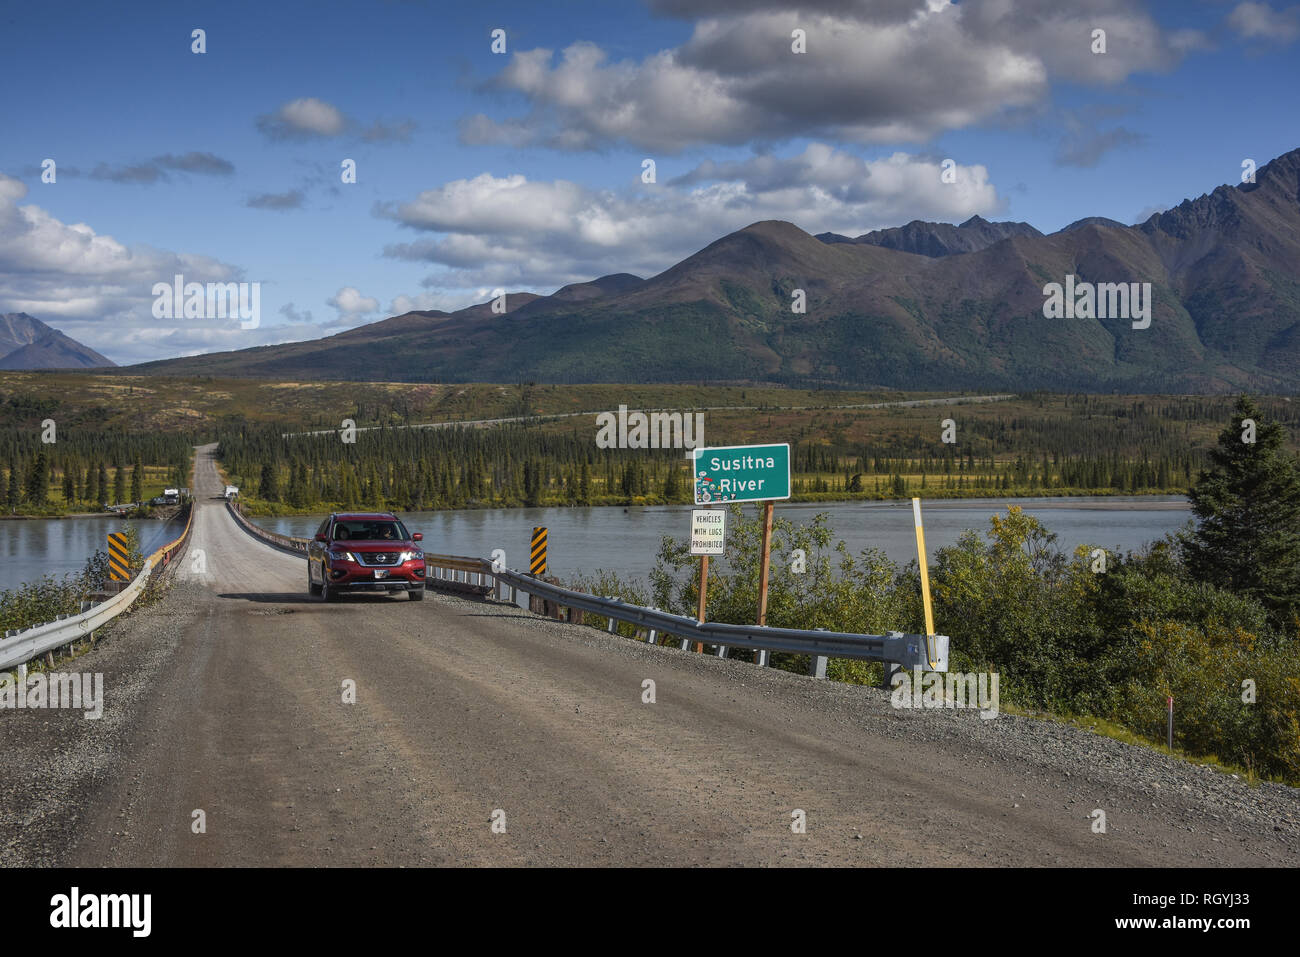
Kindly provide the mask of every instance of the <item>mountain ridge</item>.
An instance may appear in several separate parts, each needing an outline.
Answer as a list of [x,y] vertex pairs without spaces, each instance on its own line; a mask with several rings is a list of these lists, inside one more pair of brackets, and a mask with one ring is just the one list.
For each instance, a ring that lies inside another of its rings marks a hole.
[[93,350],[32,316],[21,312],[0,315],[0,371],[26,371],[50,369],[114,368],[115,363]]
[[[1046,236],[1028,224],[992,223],[975,216],[960,225],[920,223],[839,239],[811,235],[790,222],[763,220],[721,237],[647,280],[620,273],[564,287],[550,296],[509,292],[505,317],[484,302],[452,313],[409,313],[312,342],[151,362],[127,368],[134,373],[201,373],[289,378],[368,378],[359,371],[377,365],[394,381],[739,381],[897,388],[1048,389],[1206,392],[1245,389],[1290,392],[1300,386],[1300,149],[1258,168],[1255,184],[1224,185],[1131,226],[1091,216]],[[1138,330],[1125,318],[1054,320],[1043,318],[1044,287],[1069,275],[1084,283],[1150,283],[1154,302],[1150,328]],[[802,289],[806,311],[791,310]]]

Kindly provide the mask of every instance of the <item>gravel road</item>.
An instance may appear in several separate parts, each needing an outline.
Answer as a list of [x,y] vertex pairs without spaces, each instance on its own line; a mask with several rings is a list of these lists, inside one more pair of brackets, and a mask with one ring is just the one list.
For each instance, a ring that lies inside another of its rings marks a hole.
[[[0,865],[1061,865],[1297,865],[1300,861],[1300,791],[1277,785],[1251,786],[1232,777],[1062,725],[1006,715],[988,721],[969,711],[895,710],[884,691],[841,685],[610,636],[598,630],[535,618],[508,604],[430,594],[425,602],[361,595],[327,606],[307,593],[305,562],[253,540],[224,513],[210,447],[200,450],[194,538],[166,598],[113,625],[94,650],[57,670],[103,673],[107,697],[100,721],[66,710],[0,711]],[[1106,812],[1106,833],[1093,833],[1093,809]],[[806,815],[806,834],[791,831],[796,810]],[[654,681],[655,703],[643,702],[644,680]],[[343,702],[346,681],[355,682],[356,703]],[[195,834],[195,811],[202,811],[205,831]]]

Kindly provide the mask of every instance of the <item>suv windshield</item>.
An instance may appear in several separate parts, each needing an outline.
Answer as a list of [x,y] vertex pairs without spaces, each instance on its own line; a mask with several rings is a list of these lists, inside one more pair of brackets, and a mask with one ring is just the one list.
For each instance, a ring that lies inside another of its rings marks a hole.
[[340,520],[335,522],[332,538],[337,541],[347,540],[352,541],[406,541],[409,537],[405,528],[400,521],[384,520],[358,520],[344,521]]

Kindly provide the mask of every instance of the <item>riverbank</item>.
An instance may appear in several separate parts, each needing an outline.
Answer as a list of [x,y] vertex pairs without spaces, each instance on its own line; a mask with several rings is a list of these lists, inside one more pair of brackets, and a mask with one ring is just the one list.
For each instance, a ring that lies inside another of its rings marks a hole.
[[83,519],[103,518],[108,519],[141,519],[159,521],[172,521],[178,510],[175,506],[164,509],[147,507],[123,513],[107,511],[83,512],[37,512],[0,514],[0,521],[17,521]]
[[[962,506],[974,502],[1036,502],[1036,507],[1117,509],[1134,508],[1186,508],[1185,502],[1158,502],[1171,496],[1184,497],[1187,490],[1178,488],[1133,491],[1069,489],[1006,490],[1001,492],[974,488],[966,490],[913,489],[928,507]],[[531,504],[513,500],[478,502],[448,506],[432,505],[417,509],[403,509],[386,502],[353,504],[322,502],[296,507],[240,495],[243,512],[250,517],[283,518],[322,515],[337,511],[459,512],[548,508],[572,509],[591,508],[633,508],[694,506],[691,500],[669,500],[661,496],[599,496],[585,502],[549,500]],[[778,505],[895,505],[909,502],[913,496],[878,495],[873,492],[856,494],[818,493],[802,494],[780,501]],[[1123,501],[1134,498],[1152,500],[1148,503]]]

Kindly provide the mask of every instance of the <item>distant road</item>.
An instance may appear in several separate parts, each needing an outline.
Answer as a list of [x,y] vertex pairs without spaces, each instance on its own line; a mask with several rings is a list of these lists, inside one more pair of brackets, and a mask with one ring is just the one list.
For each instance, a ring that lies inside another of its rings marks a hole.
[[[645,644],[533,616],[508,604],[431,595],[424,603],[364,595],[327,605],[307,594],[305,561],[269,548],[237,527],[217,498],[221,490],[209,445],[199,452],[194,537],[167,597],[120,622],[95,650],[58,670],[103,673],[107,692],[102,720],[86,720],[76,711],[0,711],[0,865],[151,866],[314,865],[1296,865],[1300,860],[1300,819],[1295,790],[1269,784],[1257,786],[1070,727],[1012,716],[982,721],[975,712],[894,710],[885,693]],[[795,811],[806,814],[806,834],[790,830]],[[1091,829],[1097,808],[1106,813],[1106,833]],[[505,834],[490,829],[496,811],[505,812]],[[642,703],[647,678],[655,683],[655,703]],[[356,704],[341,699],[347,681],[355,682]],[[202,812],[206,833],[194,833],[195,812]]]
[[[716,411],[781,411],[867,409],[897,407],[913,407],[933,405],[951,405],[1003,401],[1015,398],[1014,394],[941,398],[829,406],[758,406],[746,405],[701,407],[684,410],[643,408],[637,411],[686,411],[693,412]],[[616,410],[603,409],[591,411],[473,420],[461,420],[387,427],[397,429],[431,429],[462,426],[481,428],[510,423],[549,421],[572,417],[592,416]],[[337,429],[282,434],[282,438],[335,434]],[[378,430],[382,427],[360,427],[357,432]]]

